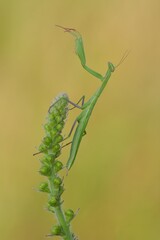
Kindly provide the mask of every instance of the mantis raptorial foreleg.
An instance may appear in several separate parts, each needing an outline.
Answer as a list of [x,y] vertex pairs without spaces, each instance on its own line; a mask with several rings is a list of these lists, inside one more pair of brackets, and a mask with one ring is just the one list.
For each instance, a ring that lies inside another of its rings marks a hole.
[[86,65],[86,60],[85,53],[84,49],[83,42],[81,35],[79,32],[72,28],[68,28],[60,26],[61,25],[56,25],[56,26],[61,28],[65,30],[65,32],[67,32],[71,34],[75,37],[75,51],[79,58],[82,66],[85,70],[95,77],[101,80],[102,82],[103,80],[103,76]]

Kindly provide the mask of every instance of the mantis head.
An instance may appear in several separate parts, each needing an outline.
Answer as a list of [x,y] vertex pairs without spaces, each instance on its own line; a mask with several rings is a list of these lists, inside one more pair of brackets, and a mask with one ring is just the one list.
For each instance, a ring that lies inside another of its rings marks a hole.
[[123,56],[117,65],[115,66],[110,62],[108,62],[108,69],[111,71],[109,72],[114,72],[116,68],[120,66],[124,61],[127,57],[130,52],[130,51],[127,50],[124,54]]
[[110,72],[114,72],[115,70],[115,66],[110,62],[108,62],[108,70],[109,68]]

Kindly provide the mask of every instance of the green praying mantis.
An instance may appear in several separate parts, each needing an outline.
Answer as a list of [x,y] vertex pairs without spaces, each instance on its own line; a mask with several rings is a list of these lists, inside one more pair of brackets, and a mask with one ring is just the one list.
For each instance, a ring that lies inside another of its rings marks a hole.
[[[85,134],[86,132],[86,128],[93,110],[98,100],[98,99],[102,93],[112,74],[115,70],[124,60],[128,55],[129,53],[130,52],[126,51],[119,63],[115,66],[110,62],[108,62],[108,68],[104,76],[103,76],[90,68],[86,65],[86,59],[85,54],[82,37],[81,36],[79,32],[72,28],[67,28],[57,25],[56,26],[61,28],[75,37],[75,51],[79,58],[82,66],[85,70],[95,77],[101,80],[102,84],[101,85],[94,94],[90,98],[87,102],[84,103],[85,96],[82,97],[77,104],[74,104],[74,103],[69,100],[68,100],[73,106],[78,108],[82,110],[82,111],[76,119],[67,138],[71,136],[73,130],[76,124],[77,123],[78,123],[73,138],[71,146],[70,155],[68,160],[66,166],[68,170],[71,169],[72,165],[73,165],[80,145],[82,138]],[[78,104],[81,100],[83,105],[79,106]]]

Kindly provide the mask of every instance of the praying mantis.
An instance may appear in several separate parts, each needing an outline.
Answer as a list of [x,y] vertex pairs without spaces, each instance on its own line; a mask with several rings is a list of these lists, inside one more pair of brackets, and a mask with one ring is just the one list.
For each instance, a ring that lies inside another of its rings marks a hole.
[[[75,51],[79,58],[82,66],[85,70],[95,77],[101,80],[102,84],[101,85],[97,90],[90,98],[87,102],[84,103],[85,96],[82,97],[77,104],[75,104],[69,100],[68,99],[69,103],[78,108],[82,110],[82,111],[75,120],[70,132],[67,138],[71,136],[73,130],[76,124],[77,123],[78,123],[73,138],[70,151],[70,155],[66,165],[67,169],[70,170],[74,163],[82,138],[86,132],[86,128],[90,118],[93,110],[98,100],[98,99],[102,93],[112,74],[115,70],[124,60],[128,55],[129,53],[130,52],[126,51],[119,63],[115,66],[110,62],[108,62],[108,68],[104,76],[103,76],[90,68],[86,65],[86,61],[85,54],[82,37],[79,32],[72,28],[68,28],[57,25],[56,26],[61,28],[75,37]],[[77,105],[81,100],[82,102],[82,106]]]

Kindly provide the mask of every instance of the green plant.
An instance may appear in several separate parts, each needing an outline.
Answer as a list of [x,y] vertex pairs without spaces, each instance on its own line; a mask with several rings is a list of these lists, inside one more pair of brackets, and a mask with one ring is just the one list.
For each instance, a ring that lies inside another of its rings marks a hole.
[[42,175],[47,177],[47,181],[41,183],[39,187],[39,191],[44,192],[48,194],[48,205],[47,207],[49,211],[56,215],[58,221],[57,225],[52,227],[51,232],[48,236],[60,236],[66,240],[74,240],[75,238],[74,234],[70,231],[70,223],[75,215],[72,209],[68,209],[65,213],[62,209],[62,205],[63,201],[61,197],[64,190],[63,181],[59,174],[63,167],[63,165],[61,161],[57,159],[61,154],[61,144],[63,140],[62,130],[63,130],[68,111],[68,98],[67,94],[61,94],[57,96],[54,102],[50,107],[48,111],[47,120],[44,126],[45,133],[45,137],[43,138],[42,142],[39,147],[39,151],[33,155],[36,155],[42,153],[43,157],[40,159],[41,165],[39,172]]

